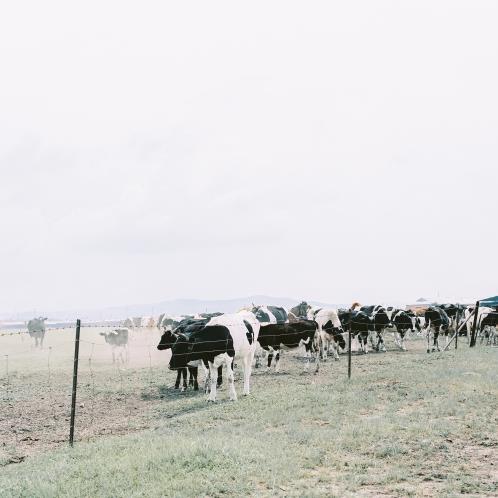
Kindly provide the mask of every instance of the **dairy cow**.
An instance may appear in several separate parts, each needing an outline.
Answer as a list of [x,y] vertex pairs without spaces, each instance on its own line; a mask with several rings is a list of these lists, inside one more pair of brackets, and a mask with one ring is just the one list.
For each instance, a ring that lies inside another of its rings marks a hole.
[[45,320],[46,322],[47,318],[40,317],[34,318],[29,321],[27,325],[28,332],[31,338],[35,339],[35,347],[43,348],[43,343],[46,331]]
[[[258,341],[262,348],[268,352],[268,368],[271,367],[273,357],[275,357],[275,371],[279,372],[281,351],[295,349],[304,345],[307,355],[305,369],[309,369],[310,358],[312,354],[318,352],[315,346],[314,339],[318,329],[317,323],[311,320],[300,319],[300,320],[288,323],[272,324],[262,327],[259,332]],[[316,371],[320,368],[318,360]]]
[[193,330],[178,333],[178,338],[172,346],[172,354],[170,362],[170,369],[185,368],[190,361],[201,360],[209,369],[211,386],[208,401],[215,401],[217,392],[216,375],[218,367],[225,364],[227,368],[227,376],[229,384],[229,396],[232,401],[237,399],[234,383],[233,362],[236,356],[241,359],[243,370],[244,383],[243,394],[247,396],[250,392],[250,378],[254,353],[260,330],[260,324],[253,314],[248,312],[233,314],[227,314],[211,318],[207,324],[197,327]]

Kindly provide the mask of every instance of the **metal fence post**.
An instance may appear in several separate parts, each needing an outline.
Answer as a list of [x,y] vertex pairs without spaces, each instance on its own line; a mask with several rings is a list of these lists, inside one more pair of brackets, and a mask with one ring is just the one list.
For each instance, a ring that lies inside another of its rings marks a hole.
[[470,347],[474,347],[476,344],[476,337],[478,317],[478,314],[480,302],[478,301],[477,301],[475,306],[474,315],[474,321],[472,329],[471,339],[470,343]]
[[76,327],[75,348],[74,353],[73,376],[72,399],[71,407],[70,428],[69,442],[70,446],[73,446],[74,438],[75,414],[76,406],[77,383],[79,352],[80,334],[81,322],[79,318],[76,323]]

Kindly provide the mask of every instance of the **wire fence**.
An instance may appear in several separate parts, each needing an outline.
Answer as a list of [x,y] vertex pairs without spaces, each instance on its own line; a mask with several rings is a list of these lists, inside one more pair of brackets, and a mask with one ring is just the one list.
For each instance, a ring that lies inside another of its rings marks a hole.
[[[190,390],[181,393],[174,388],[176,373],[167,368],[172,351],[159,351],[157,347],[163,332],[157,328],[136,328],[130,330],[128,344],[124,347],[113,349],[102,334],[114,330],[113,326],[87,323],[81,326],[79,357],[78,388],[76,402],[76,440],[88,440],[102,435],[123,434],[142,429],[154,427],[158,415],[172,417],[189,410],[200,409],[204,402],[203,390],[199,393]],[[27,456],[40,450],[67,443],[71,415],[72,379],[74,363],[75,325],[73,321],[63,326],[47,327],[44,348],[35,347],[27,331],[1,331],[0,336],[0,440],[0,465],[22,461]],[[285,368],[300,369],[307,360],[304,351],[284,355],[288,360]],[[422,336],[411,332],[409,338],[421,351],[425,342]],[[389,333],[385,335],[389,352],[400,350]],[[267,375],[265,370],[253,370],[254,376]],[[241,380],[240,365],[235,368],[236,379]],[[346,376],[345,366],[333,367]],[[308,381],[314,381],[311,373]]]

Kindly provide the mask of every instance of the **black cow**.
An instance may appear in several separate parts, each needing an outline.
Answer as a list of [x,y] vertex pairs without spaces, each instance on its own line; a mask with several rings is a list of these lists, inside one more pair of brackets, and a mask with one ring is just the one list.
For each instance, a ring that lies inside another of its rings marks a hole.
[[[439,307],[435,306],[430,306],[425,312],[425,322],[427,329],[427,352],[436,351],[434,350],[440,351],[439,342],[439,334],[443,331],[448,341],[448,337],[450,322],[449,318],[445,311]],[[434,339],[432,349],[430,345],[430,338],[432,332]]]
[[274,353],[275,355],[275,371],[279,371],[280,355],[281,349],[295,349],[304,344],[307,354],[307,360],[305,364],[305,369],[309,368],[310,357],[312,353],[316,353],[316,364],[317,362],[316,372],[319,368],[318,351],[315,347],[314,342],[315,335],[318,329],[318,324],[314,321],[302,319],[296,322],[288,323],[270,324],[260,328],[258,340],[260,346],[268,352],[268,368],[270,368]]

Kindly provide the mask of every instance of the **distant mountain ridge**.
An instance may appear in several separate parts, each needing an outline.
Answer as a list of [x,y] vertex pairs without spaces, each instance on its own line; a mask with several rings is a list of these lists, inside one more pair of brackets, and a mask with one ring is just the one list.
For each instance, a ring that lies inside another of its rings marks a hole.
[[[241,307],[249,306],[253,303],[257,305],[276,305],[290,308],[300,303],[304,299],[298,299],[260,295],[254,295],[240,298],[217,300],[195,299],[180,299],[168,300],[153,304],[140,304],[106,307],[99,309],[81,309],[54,311],[32,311],[17,313],[1,313],[0,319],[6,321],[25,321],[33,318],[34,314],[46,316],[51,320],[58,320],[73,321],[77,318],[87,321],[119,320],[135,316],[156,316],[162,313],[166,313],[173,316],[177,315],[219,311],[224,313],[237,312]],[[344,304],[330,304],[311,300],[306,301],[315,306],[325,306],[342,307]]]

